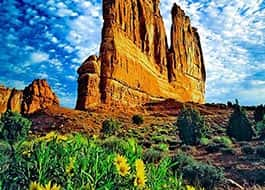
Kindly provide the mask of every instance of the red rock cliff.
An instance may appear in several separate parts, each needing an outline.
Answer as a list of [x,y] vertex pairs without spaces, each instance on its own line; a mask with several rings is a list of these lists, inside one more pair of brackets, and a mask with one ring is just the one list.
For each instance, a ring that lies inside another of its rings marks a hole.
[[[85,61],[78,71],[79,72],[77,109],[85,109],[102,103],[111,104],[135,105],[148,102],[152,100],[161,100],[169,98],[173,98],[180,101],[204,102],[204,95],[205,73],[203,60],[199,37],[195,29],[191,27],[189,19],[179,7],[175,4],[172,10],[172,16],[173,20],[171,36],[172,45],[168,50],[167,40],[164,23],[159,8],[159,0],[103,0],[103,15],[104,23],[102,31],[102,39],[99,58],[94,57],[94,63],[89,59]],[[96,64],[100,69],[97,73],[93,72],[86,68]]]
[[9,109],[13,111],[19,112],[25,114],[30,114],[40,109],[48,107],[52,105],[55,106],[59,106],[59,101],[56,95],[53,93],[46,80],[34,80],[31,84],[22,91],[23,90],[10,89],[3,86],[0,86],[0,114],[3,113]]

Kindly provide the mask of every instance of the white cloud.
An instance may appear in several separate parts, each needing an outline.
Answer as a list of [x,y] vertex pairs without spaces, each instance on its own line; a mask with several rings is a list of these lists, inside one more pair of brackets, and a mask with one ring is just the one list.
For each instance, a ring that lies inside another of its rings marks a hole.
[[[246,0],[227,0],[213,1],[215,0],[194,2],[183,0],[161,0],[161,10],[164,17],[168,35],[169,35],[171,22],[170,13],[171,8],[174,2],[180,5],[191,19],[192,25],[198,28],[201,39],[207,72],[207,85],[206,96],[208,101],[221,101],[232,96],[243,96],[248,90],[246,90],[250,84],[257,83],[257,81],[252,81],[251,78],[255,78],[255,73],[259,71],[265,73],[265,68],[261,61],[256,61],[257,57],[255,49],[265,43],[265,12],[264,5],[262,6],[263,0],[257,0],[250,1]],[[254,94],[258,90],[250,90]],[[253,44],[253,49],[247,48]],[[265,52],[265,46],[261,49]],[[259,82],[265,88],[265,84]]]
[[38,52],[33,52],[31,55],[31,62],[34,63],[40,63],[46,61],[48,61],[49,57],[50,56],[46,53],[44,52],[40,52],[40,51]]
[[60,2],[56,4],[57,6],[57,10],[58,8],[57,12],[58,16],[63,17],[70,16],[72,17],[77,16],[79,15],[75,12],[74,12],[66,6],[63,2]]
[[247,89],[240,90],[237,95],[240,97],[241,102],[244,102],[244,104],[249,105],[253,105],[253,104],[257,105],[260,104],[264,104],[265,100],[265,95],[264,97],[265,91],[265,85],[262,86],[264,87],[255,87]]
[[76,81],[76,77],[71,75],[67,76],[66,78],[72,81]]
[[[84,14],[80,15],[70,22],[69,25],[71,28],[67,37],[67,40],[71,46],[69,47],[74,47],[74,48],[77,52],[77,57],[79,64],[90,55],[93,54],[98,54],[99,50],[101,34],[102,23],[102,19],[101,17],[102,13],[101,6],[102,8],[101,2],[94,2],[83,0],[75,0],[76,3],[78,7],[83,13]],[[72,51],[71,49],[67,49],[65,50]]]
[[47,73],[43,72],[39,73],[37,73],[36,76],[37,78],[42,79],[48,79],[49,77],[49,75]]

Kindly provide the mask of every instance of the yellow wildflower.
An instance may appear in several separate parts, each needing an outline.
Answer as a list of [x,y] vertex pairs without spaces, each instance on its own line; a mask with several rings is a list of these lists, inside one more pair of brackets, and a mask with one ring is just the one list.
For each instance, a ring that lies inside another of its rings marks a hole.
[[29,190],[42,190],[42,186],[38,183],[35,181],[33,182],[31,182],[29,188]]
[[65,170],[65,171],[67,175],[71,175],[71,173],[72,173],[74,168],[75,158],[72,158],[71,156],[70,161]]
[[57,135],[58,134],[54,131],[52,131],[47,134],[46,135],[44,138],[45,140],[49,141],[54,139]]
[[46,186],[41,189],[44,190],[60,190],[61,188],[61,186],[56,184],[55,183],[52,187],[51,182],[50,180],[48,184],[46,184]]
[[56,142],[58,143],[62,141],[67,141],[68,137],[65,135],[57,135],[56,138]]
[[125,157],[118,154],[114,160],[114,161],[116,165],[120,165],[122,163],[126,162],[126,158]]
[[190,185],[186,185],[186,190],[196,190],[195,187],[194,187]]
[[128,174],[129,174],[130,168],[130,166],[129,166],[125,157],[120,155],[117,155],[115,159],[114,158],[114,162],[116,166],[116,168],[119,174],[124,177],[125,176]]
[[26,150],[22,152],[22,155],[29,157],[31,156],[31,151],[30,150]]
[[49,142],[56,138],[57,134],[55,131],[52,131],[48,133],[44,136],[40,137],[35,140],[36,142],[40,142],[44,141]]
[[144,162],[142,160],[138,159],[138,161],[137,159],[135,163],[136,169],[136,177],[134,183],[134,185],[140,188],[143,188],[144,187],[146,182],[145,169]]

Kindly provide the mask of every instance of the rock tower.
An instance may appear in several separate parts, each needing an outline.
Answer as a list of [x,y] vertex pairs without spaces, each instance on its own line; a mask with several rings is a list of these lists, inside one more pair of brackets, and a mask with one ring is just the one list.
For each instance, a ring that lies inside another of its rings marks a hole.
[[160,0],[103,0],[103,16],[104,22],[102,32],[102,40],[100,50],[99,57],[91,56],[82,64],[78,71],[79,76],[78,83],[78,98],[76,108],[82,110],[102,104],[112,105],[119,104],[133,106],[156,100],[162,100],[170,98],[183,102],[187,101],[200,103],[204,103],[205,85],[206,75],[199,35],[196,28],[191,26],[189,17],[184,12],[178,5],[174,4],[172,10],[171,44],[168,46],[164,23],[159,8]]

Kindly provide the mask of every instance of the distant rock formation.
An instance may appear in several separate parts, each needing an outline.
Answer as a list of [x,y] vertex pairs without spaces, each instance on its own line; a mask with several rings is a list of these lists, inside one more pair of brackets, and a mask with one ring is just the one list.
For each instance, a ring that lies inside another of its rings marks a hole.
[[175,4],[172,9],[172,14],[171,45],[169,49],[164,24],[159,8],[160,0],[103,0],[103,15],[104,23],[102,31],[102,39],[99,57],[91,56],[82,64],[78,71],[79,76],[78,83],[78,98],[76,108],[82,110],[101,104],[108,104],[137,105],[154,100],[163,100],[168,98],[172,98],[184,102],[190,101],[200,103],[204,103],[205,85],[206,75],[199,35],[196,29],[191,26],[189,17],[185,16],[184,12],[180,7]]
[[25,114],[29,114],[33,113],[38,110],[48,107],[52,105],[55,106],[59,106],[59,101],[56,95],[53,93],[46,80],[41,80],[37,79],[39,80],[34,80],[31,84],[22,91],[23,90],[10,89],[3,86],[0,86],[0,114],[6,112],[9,108],[12,112],[13,111],[19,112]]

